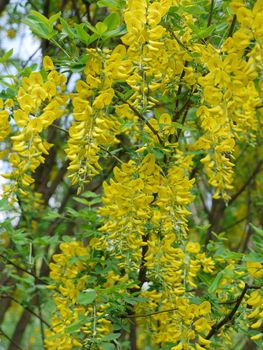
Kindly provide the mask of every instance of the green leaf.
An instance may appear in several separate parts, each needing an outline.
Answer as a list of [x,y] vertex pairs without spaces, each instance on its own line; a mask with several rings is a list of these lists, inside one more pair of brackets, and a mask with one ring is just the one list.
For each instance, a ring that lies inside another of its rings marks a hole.
[[92,31],[92,32],[96,32],[96,28],[89,23],[90,22],[86,22],[84,23],[85,27],[86,27]]
[[118,14],[116,13],[111,13],[110,15],[105,18],[103,22],[107,27],[108,30],[111,30],[116,28],[120,23],[120,18]]
[[229,249],[223,248],[221,248],[216,251],[215,256],[218,257],[225,259],[242,259],[244,255],[244,254],[228,250]]
[[61,14],[61,12],[59,12],[55,14],[50,17],[48,21],[50,25],[53,25],[55,21],[56,22],[57,21]]
[[83,317],[80,318],[80,319],[74,322],[70,325],[66,327],[66,332],[68,333],[72,333],[79,332],[80,330],[80,329],[85,322],[85,318]]
[[263,256],[260,256],[254,253],[252,253],[243,258],[243,261],[248,262],[256,262],[263,263]]
[[95,290],[93,289],[88,289],[79,294],[77,298],[77,302],[82,305],[87,305],[92,303],[96,298],[97,294]]
[[109,334],[105,336],[101,339],[102,342],[111,341],[119,338],[121,334],[122,333],[112,333],[110,334]]
[[101,198],[97,197],[98,198],[95,198],[89,202],[90,207],[91,206],[95,204],[101,203]]
[[116,0],[101,0],[97,2],[97,5],[100,7],[107,7],[115,9],[119,9],[121,8],[123,4],[122,5],[122,1]]
[[40,13],[36,11],[32,10],[31,12],[31,16],[30,14],[29,18],[34,18],[39,20],[39,22],[46,24],[48,27],[50,24],[49,19]]
[[76,38],[75,37],[73,30],[71,28],[65,20],[61,17],[60,20],[60,22],[63,27],[63,31],[72,39]]
[[75,24],[76,36],[79,40],[87,45],[89,45],[90,41],[90,36],[86,31],[84,28],[84,24]]
[[60,14],[61,13],[58,13],[53,16],[49,19],[44,16],[40,13],[36,11],[31,11],[31,13],[26,20],[21,21],[29,26],[33,33],[45,39],[50,39],[58,32],[53,29],[53,23],[59,18]]
[[51,210],[46,213],[48,214],[45,214],[44,219],[47,220],[51,220],[55,219],[60,218],[63,216],[57,212],[53,210],[52,212]]
[[58,32],[52,29],[54,28],[49,26],[51,25],[47,25],[43,22],[39,22],[29,17],[29,20],[23,20],[22,22],[29,26],[33,33],[37,34],[36,35],[45,39],[50,39]]
[[250,225],[256,233],[257,234],[261,236],[263,239],[263,229],[257,227],[251,223],[250,224]]
[[85,191],[87,192],[82,193],[82,196],[86,198],[97,198],[99,195],[97,193],[89,191]]
[[70,207],[67,207],[66,210],[68,214],[75,218],[79,218],[80,216],[79,212],[74,209]]
[[100,344],[103,350],[115,350],[116,348],[114,344],[110,343],[106,342],[108,343],[102,343]]
[[208,37],[216,28],[216,26],[214,25],[209,26],[208,28],[200,29],[199,27],[195,25],[189,24],[189,26],[200,39],[204,39]]
[[5,53],[0,59],[0,63],[4,63],[5,62],[10,58],[13,53],[13,49],[11,49]]
[[101,36],[102,34],[106,32],[108,28],[106,24],[102,22],[98,22],[95,27],[96,29],[96,33]]
[[125,25],[122,25],[117,28],[113,30],[108,31],[106,32],[102,35],[103,39],[108,39],[112,37],[120,36],[126,34],[127,32]]
[[89,206],[90,204],[88,200],[84,198],[74,197],[72,198],[77,202],[82,204],[85,205]]
[[209,294],[210,293],[213,293],[218,287],[218,286],[224,275],[223,276],[223,271],[220,271],[215,278],[208,289]]
[[188,6],[184,7],[184,10],[189,13],[193,15],[202,15],[205,13],[205,9],[202,6],[196,5],[192,6]]

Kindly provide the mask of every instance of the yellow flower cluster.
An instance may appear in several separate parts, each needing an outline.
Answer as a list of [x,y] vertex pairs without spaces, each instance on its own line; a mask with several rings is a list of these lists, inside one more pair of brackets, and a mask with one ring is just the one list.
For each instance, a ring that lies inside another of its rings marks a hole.
[[150,314],[150,318],[143,320],[138,319],[138,326],[141,335],[139,340],[140,348],[144,348],[144,341],[148,342],[148,330],[152,335],[152,346],[161,346],[166,343],[172,343],[177,344],[171,349],[195,349],[199,350],[204,349],[208,349],[211,341],[205,339],[205,337],[211,329],[211,326],[215,323],[211,319],[211,305],[207,300],[199,304],[193,304],[184,296],[177,296],[166,293],[160,293],[153,291],[143,291],[141,295],[149,300],[149,302],[139,304],[136,310],[137,314],[144,315]]
[[9,114],[7,110],[2,110],[4,105],[3,101],[4,100],[0,99],[0,141],[3,141],[9,134],[11,130],[9,123]]
[[[207,154],[202,160],[206,172],[209,178],[209,182],[215,189],[214,198],[221,196],[226,200],[230,199],[227,191],[232,189],[235,145],[237,141],[255,138],[255,132],[259,126],[256,112],[256,108],[260,101],[256,83],[256,79],[262,70],[262,52],[259,48],[262,42],[262,18],[259,13],[262,8],[262,1],[257,1],[252,11],[247,9],[242,1],[233,1],[232,7],[240,24],[240,28],[217,49],[211,45],[196,45],[195,49],[200,55],[200,62],[207,67],[208,73],[199,78],[198,82],[203,90],[203,104],[199,108],[197,112],[204,134],[196,143],[195,148],[206,150]],[[255,39],[256,43],[249,53],[247,59],[244,55],[249,43]]]
[[[17,128],[16,134],[11,136],[12,144],[12,152],[9,157],[10,163],[14,169],[9,173],[3,176],[14,181],[13,185],[5,187],[6,193],[19,191],[19,193],[25,196],[27,195],[26,188],[35,182],[32,175],[39,165],[45,161],[45,157],[49,152],[52,145],[40,135],[59,118],[63,115],[67,101],[67,97],[63,92],[65,88],[66,77],[53,69],[54,67],[51,59],[47,57],[44,60],[44,66],[48,70],[52,70],[47,74],[42,74],[39,72],[32,72],[29,76],[22,79],[22,84],[18,91],[18,95],[12,113],[13,118]],[[7,111],[3,111],[4,115],[5,119],[7,118]],[[49,61],[49,65],[47,65],[46,61]]]
[[249,313],[247,317],[253,320],[253,323],[250,325],[251,329],[255,330],[259,330],[259,331],[260,332],[250,337],[253,340],[257,340],[263,337],[263,333],[258,329],[262,326],[263,322],[263,296],[262,292],[260,289],[252,291],[248,299],[247,298],[247,303],[251,308],[252,309],[250,313]]
[[[56,312],[52,318],[50,330],[46,330],[46,335],[45,344],[48,350],[70,350],[76,347],[79,347],[88,342],[91,336],[97,339],[109,333],[110,331],[111,322],[103,317],[107,305],[100,304],[85,306],[78,303],[77,299],[80,293],[86,290],[87,280],[87,273],[83,274],[87,267],[87,263],[89,260],[91,248],[83,246],[81,242],[72,241],[72,242],[60,244],[61,253],[53,255],[54,263],[50,263],[50,276],[54,283],[47,288],[54,290],[54,299],[56,306]],[[79,321],[81,317],[86,318],[78,327],[78,331],[82,332],[86,335],[83,344],[79,341],[78,335],[71,334],[72,325]],[[94,247],[98,246],[103,247],[95,238],[89,245]],[[93,268],[89,264],[88,269]],[[96,320],[96,326],[93,325]]]
[[[109,238],[114,240],[117,248],[121,254],[127,253],[129,255],[134,254],[133,261],[140,261],[141,255],[139,248],[144,245],[143,240],[150,228],[155,236],[161,228],[161,236],[166,235],[167,240],[169,235],[171,242],[180,237],[185,239],[187,231],[187,221],[186,217],[190,214],[185,207],[188,204],[192,201],[193,197],[189,192],[194,181],[188,180],[187,175],[181,167],[175,163],[175,165],[169,169],[167,176],[163,175],[161,169],[156,162],[154,155],[150,153],[138,164],[132,161],[122,165],[121,168],[115,167],[114,172],[115,180],[112,179],[109,184],[104,183],[104,191],[105,195],[103,199],[104,206],[99,211],[103,215],[105,223],[100,230],[109,234]],[[154,244],[155,240],[149,239]]]
[[71,173],[69,176],[74,184],[82,184],[90,180],[101,168],[99,164],[99,156],[102,146],[108,147],[119,142],[115,135],[120,134],[120,124],[116,118],[110,112],[109,106],[115,94],[114,90],[112,86],[115,81],[123,80],[127,78],[131,68],[131,62],[126,59],[126,50],[123,45],[119,45],[111,52],[108,50],[100,51],[92,49],[87,50],[89,58],[84,72],[86,76],[86,81],[78,81],[76,88],[77,92],[72,94],[73,112],[74,121],[69,130],[70,137],[68,141],[67,155],[70,161],[68,169]]
[[[177,342],[182,339],[182,343],[192,341],[198,333],[201,337],[211,330],[211,321],[202,316],[211,313],[210,303],[206,302],[201,305],[209,305],[209,311],[204,315],[197,305],[192,305],[186,295],[186,289],[196,288],[195,278],[201,269],[208,274],[214,271],[214,261],[201,252],[199,243],[187,242],[188,237],[187,218],[189,213],[186,207],[193,199],[190,190],[193,184],[193,180],[187,180],[187,164],[190,169],[191,159],[183,159],[179,155],[174,160],[174,165],[170,167],[166,176],[160,169],[153,154],[149,153],[139,164],[134,160],[114,169],[114,179],[110,179],[110,184],[104,183],[104,207],[98,209],[105,223],[100,230],[108,234],[108,238],[116,255],[120,260],[119,267],[129,266],[129,274],[140,267],[143,249],[147,246],[144,258],[144,266],[147,270],[147,283],[161,286],[162,293],[157,290],[142,291],[141,295],[148,298],[147,302],[138,306],[137,313],[141,314],[169,309],[175,309],[172,315],[160,312],[153,316],[149,329],[155,329],[155,345],[167,342]],[[147,338],[147,330],[143,321],[139,326],[143,328],[142,332]],[[185,309],[189,309],[189,319],[185,317]],[[196,308],[194,313],[189,308]],[[185,169],[182,168],[182,161],[185,165]],[[189,328],[191,324],[193,328]]]
[[[55,349],[60,350],[64,349],[69,350],[75,346],[82,345],[67,332],[67,327],[76,321],[80,315],[84,315],[86,310],[83,306],[75,306],[72,310],[72,306],[76,303],[76,299],[78,295],[85,287],[85,277],[76,279],[85,268],[81,258],[83,257],[87,257],[88,251],[80,242],[71,242],[69,243],[63,243],[60,245],[61,253],[53,256],[54,263],[50,263],[50,276],[54,284],[48,287],[55,290],[58,285],[59,293],[55,291],[54,299],[57,309],[57,313],[52,317],[51,330],[46,330],[46,339],[45,344],[48,349]],[[80,258],[74,261],[76,257]]]
[[161,142],[153,131],[160,131],[163,141],[166,141],[169,135],[175,132],[175,128],[171,125],[172,119],[168,113],[164,113],[158,118],[154,109],[159,103],[159,95],[160,91],[167,92],[172,85],[174,92],[178,86],[180,76],[184,67],[184,60],[192,58],[180,46],[175,40],[169,38],[166,28],[160,23],[175,2],[166,0],[156,1],[151,2],[132,0],[128,2],[124,17],[127,28],[127,32],[122,38],[123,43],[128,46],[127,55],[133,63],[133,70],[126,82],[129,85],[133,92],[129,99],[129,103],[139,111],[142,111],[142,115],[146,112],[153,117],[148,121],[152,128],[145,126],[145,130],[149,133],[151,139],[155,142]]

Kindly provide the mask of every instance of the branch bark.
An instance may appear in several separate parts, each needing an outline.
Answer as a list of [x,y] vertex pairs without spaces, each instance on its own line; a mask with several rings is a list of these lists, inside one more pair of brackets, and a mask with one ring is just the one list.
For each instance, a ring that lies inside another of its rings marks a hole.
[[229,314],[227,314],[225,318],[218,323],[214,325],[209,333],[206,337],[208,340],[213,336],[217,334],[218,332],[223,326],[231,321],[236,313],[247,291],[249,287],[248,284],[245,284],[244,288],[241,294],[237,300],[235,305],[234,307]]
[[0,0],[0,15],[5,9],[5,7],[9,4],[10,0]]

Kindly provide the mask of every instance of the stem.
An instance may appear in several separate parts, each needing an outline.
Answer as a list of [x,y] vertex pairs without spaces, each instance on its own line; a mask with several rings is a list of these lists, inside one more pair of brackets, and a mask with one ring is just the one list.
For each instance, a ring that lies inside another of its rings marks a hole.
[[62,128],[55,124],[53,124],[49,125],[67,134],[69,134],[69,132],[65,129]]
[[158,133],[158,131],[154,129],[154,128],[144,116],[133,106],[127,101],[125,101],[119,93],[115,91],[116,94],[122,102],[128,105],[132,110],[139,118],[140,119],[144,121],[148,127],[158,139],[158,140],[161,145],[165,145],[164,144]]
[[228,203],[229,206],[238,198],[254,178],[262,169],[261,166],[262,168],[263,163],[263,159],[261,160],[260,160],[256,167],[251,175],[243,185],[231,198]]
[[237,18],[236,15],[234,15],[229,29],[228,36],[228,37],[232,37],[233,33]]
[[232,320],[240,305],[249,287],[246,283],[241,294],[237,300],[236,299],[236,303],[234,307],[228,315],[226,315],[226,317],[217,324],[214,325],[207,336],[206,337],[208,340],[213,336],[226,324]]
[[12,345],[16,347],[17,350],[23,350],[20,346],[13,341],[2,329],[1,327],[0,330],[0,335],[3,335]]
[[148,317],[159,314],[163,313],[167,313],[172,312],[178,310],[177,308],[170,308],[172,309],[168,309],[154,312],[146,314],[134,314],[122,316],[122,318],[143,318]]
[[30,275],[43,284],[48,285],[49,285],[48,283],[44,281],[33,273],[14,263],[6,257],[4,255],[0,254],[0,257],[4,260],[9,264],[22,271]]
[[22,66],[23,70],[26,66],[27,67],[28,64],[31,60],[37,53],[41,48],[42,47],[38,47],[29,57],[24,63]]
[[62,50],[68,58],[72,59],[72,58],[68,53],[57,41],[52,38],[49,40],[56,46]]
[[207,26],[208,27],[211,25],[212,21],[214,6],[214,0],[211,0],[211,3],[209,15]]
[[109,155],[115,159],[120,163],[123,164],[123,161],[113,154],[103,146],[101,145],[97,146],[102,150],[109,154]]
[[26,310],[29,312],[41,321],[41,325],[42,323],[45,324],[49,329],[50,327],[50,326],[48,322],[43,319],[41,315],[39,315],[36,313],[30,308],[25,306],[19,301],[10,295],[8,294],[7,294],[0,296],[3,298],[8,298],[10,299],[21,306]]

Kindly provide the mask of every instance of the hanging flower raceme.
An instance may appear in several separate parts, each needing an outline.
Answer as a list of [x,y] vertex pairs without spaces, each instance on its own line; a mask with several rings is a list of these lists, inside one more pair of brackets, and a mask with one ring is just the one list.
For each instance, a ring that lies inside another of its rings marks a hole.
[[[198,81],[203,90],[203,105],[200,106],[197,112],[204,134],[197,142],[195,146],[196,149],[203,149],[207,154],[201,161],[204,165],[210,183],[216,190],[213,197],[218,199],[221,195],[226,201],[230,198],[228,192],[232,189],[235,146],[238,141],[245,140],[254,139],[258,124],[257,121],[256,108],[260,101],[256,86],[256,80],[258,76],[255,60],[250,56],[249,60],[245,56],[245,51],[253,37],[252,31],[250,31],[248,22],[241,20],[241,25],[239,30],[234,33],[233,37],[226,40],[220,49],[216,49],[210,45],[207,47],[200,45],[195,47],[201,55],[200,62],[207,67],[208,73],[199,78]],[[240,34],[245,32],[247,39],[242,41],[244,45],[240,45],[241,41]],[[244,12],[250,11],[241,6]]]
[[79,192],[85,183],[88,181],[101,170],[99,163],[100,153],[104,147],[109,147],[118,143],[119,141],[116,137],[120,132],[120,123],[115,115],[110,113],[112,101],[115,95],[115,91],[112,87],[115,82],[127,78],[131,69],[131,62],[127,60],[125,47],[119,44],[111,53],[109,50],[101,51],[97,51],[89,48],[88,53],[90,57],[85,69],[86,81],[77,81],[76,93],[72,94],[73,114],[74,121],[69,130],[70,137],[68,141],[68,147],[66,151],[70,164],[68,168],[72,184],[79,184]]
[[[51,329],[46,331],[46,337],[45,342],[47,349],[62,350],[66,349],[69,350],[84,346],[89,346],[96,335],[95,341],[99,343],[101,339],[111,331],[111,322],[103,316],[107,314],[107,305],[97,301],[95,289],[87,288],[87,274],[89,270],[94,268],[94,263],[90,263],[93,250],[98,250],[105,249],[105,245],[99,240],[95,238],[89,242],[89,247],[84,247],[81,242],[74,241],[60,244],[61,253],[53,255],[53,260],[55,262],[50,264],[50,276],[53,282],[49,287],[54,293],[54,299],[56,306],[56,312],[52,318],[51,325]],[[91,301],[86,303],[85,296],[91,293],[92,297]],[[79,336],[80,333],[85,336]]]
[[15,106],[12,109],[12,116],[17,128],[16,134],[11,136],[12,146],[12,152],[9,157],[10,163],[13,168],[12,172],[3,176],[13,181],[13,184],[5,187],[6,194],[18,190],[21,195],[27,195],[27,187],[34,183],[33,174],[40,164],[44,163],[46,157],[52,145],[43,138],[42,133],[64,114],[67,102],[67,97],[64,93],[65,87],[66,77],[52,69],[55,67],[46,64],[46,61],[53,62],[47,56],[44,60],[44,67],[51,72],[42,73],[36,72],[31,73],[29,77],[24,77],[15,102]]

